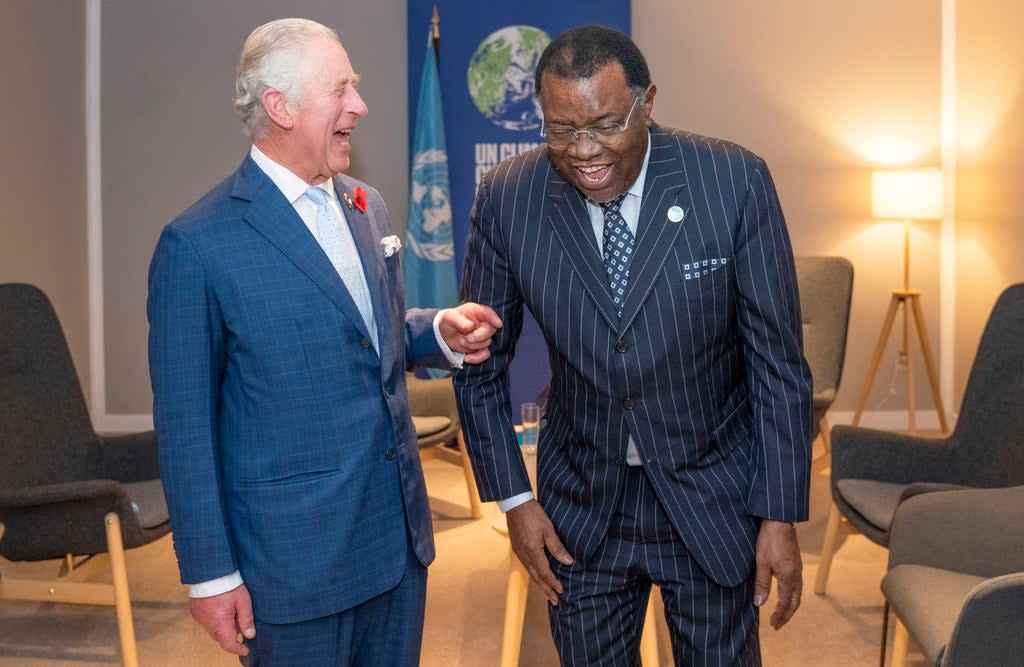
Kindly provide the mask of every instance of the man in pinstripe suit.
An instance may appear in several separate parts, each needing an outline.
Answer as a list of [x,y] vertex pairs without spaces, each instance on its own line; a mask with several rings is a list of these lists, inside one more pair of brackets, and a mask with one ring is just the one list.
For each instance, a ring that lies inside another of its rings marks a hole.
[[[503,162],[483,178],[473,210],[461,296],[493,306],[504,322],[487,362],[455,373],[460,410],[482,498],[497,500],[507,514],[513,549],[549,601],[551,627],[563,665],[634,665],[643,615],[652,582],[660,586],[678,665],[759,665],[758,612],[776,578],[778,602],[769,619],[773,628],[784,626],[801,602],[801,561],[793,523],[807,519],[811,430],[811,377],[802,353],[802,330],[792,252],[776,192],[764,160],[735,144],[662,127],[650,120],[656,90],[642,54],[627,36],[601,26],[582,26],[560,35],[542,53],[536,73],[547,145]],[[548,343],[552,376],[538,459],[539,498],[534,500],[512,431],[507,372],[526,306],[535,315]]]
[[353,131],[367,109],[356,87],[358,79],[335,31],[306,19],[281,19],[256,28],[245,43],[238,67],[235,106],[253,143],[239,168],[164,229],[151,262],[149,287],[150,363],[161,467],[182,581],[189,584],[192,615],[226,652],[247,656],[250,667],[344,665],[415,667],[419,663],[427,569],[434,556],[432,525],[405,386],[405,371],[415,365],[445,366],[463,352],[468,363],[483,360],[497,320],[491,309],[468,303],[446,310],[405,309],[401,269],[384,202],[373,188],[346,175]]

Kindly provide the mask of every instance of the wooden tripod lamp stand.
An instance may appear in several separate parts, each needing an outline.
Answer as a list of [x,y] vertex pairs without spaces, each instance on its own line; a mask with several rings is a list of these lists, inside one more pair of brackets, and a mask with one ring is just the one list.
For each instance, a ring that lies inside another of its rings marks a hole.
[[910,288],[909,277],[910,245],[910,225],[912,220],[935,220],[943,218],[943,188],[942,173],[937,169],[876,170],[872,175],[872,203],[873,217],[894,220],[903,220],[904,240],[904,277],[902,289],[893,289],[889,307],[872,358],[868,374],[851,424],[858,425],[879,367],[880,362],[898,313],[902,308],[902,337],[898,354],[906,369],[907,387],[908,423],[910,431],[916,431],[914,372],[910,352],[910,328],[916,328],[942,432],[949,432],[941,396],[937,371],[928,337],[920,299],[921,291]]

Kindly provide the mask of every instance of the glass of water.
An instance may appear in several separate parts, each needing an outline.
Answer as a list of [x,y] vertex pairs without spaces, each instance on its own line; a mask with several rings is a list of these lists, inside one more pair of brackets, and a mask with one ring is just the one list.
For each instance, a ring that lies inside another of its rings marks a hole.
[[522,437],[522,444],[525,455],[535,455],[539,436],[540,418],[540,411],[539,406],[535,403],[524,403],[521,407]]

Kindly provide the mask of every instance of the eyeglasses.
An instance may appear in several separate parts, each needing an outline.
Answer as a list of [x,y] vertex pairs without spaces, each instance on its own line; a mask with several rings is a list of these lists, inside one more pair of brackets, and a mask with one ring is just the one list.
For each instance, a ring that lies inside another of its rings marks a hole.
[[548,146],[555,150],[564,150],[577,141],[584,134],[592,141],[599,143],[605,146],[613,146],[621,140],[628,126],[632,114],[641,98],[640,96],[635,96],[634,101],[625,119],[622,123],[607,122],[589,126],[578,130],[572,127],[542,125],[540,136],[546,140]]

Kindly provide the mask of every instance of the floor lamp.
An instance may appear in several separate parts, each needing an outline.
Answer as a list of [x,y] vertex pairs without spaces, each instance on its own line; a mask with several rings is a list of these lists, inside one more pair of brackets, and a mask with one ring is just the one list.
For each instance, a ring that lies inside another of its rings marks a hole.
[[902,335],[898,357],[905,363],[907,378],[908,423],[910,431],[916,431],[914,372],[910,352],[910,328],[916,328],[942,432],[949,432],[940,392],[939,381],[922,311],[920,290],[911,289],[909,279],[910,251],[910,225],[912,220],[935,220],[943,218],[943,186],[942,173],[937,169],[876,170],[872,175],[872,217],[893,220],[903,220],[904,277],[902,289],[893,289],[889,307],[872,358],[867,377],[852,420],[852,425],[858,425],[879,367],[881,359],[898,313],[902,308]]

